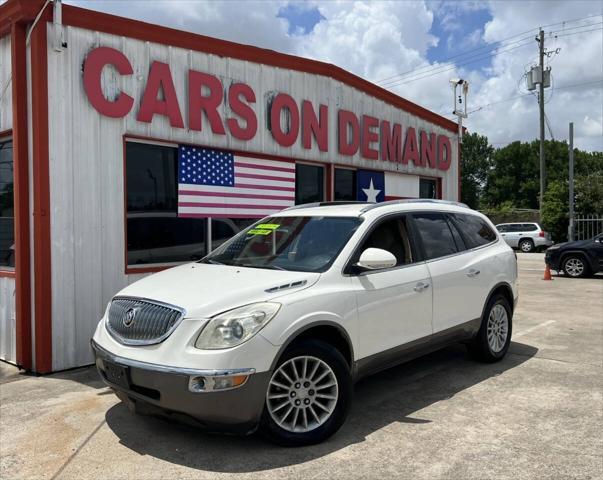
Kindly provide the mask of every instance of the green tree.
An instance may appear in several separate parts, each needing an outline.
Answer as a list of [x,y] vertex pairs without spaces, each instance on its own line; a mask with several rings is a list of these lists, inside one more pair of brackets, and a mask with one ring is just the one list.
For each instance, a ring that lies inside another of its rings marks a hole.
[[488,173],[491,163],[491,159],[494,149],[489,143],[487,137],[474,133],[463,136],[461,160],[461,200],[472,208],[479,208],[483,189],[486,183]]
[[590,174],[577,176],[574,183],[575,205],[575,212],[579,214],[592,214],[603,215],[603,171],[596,171]]
[[543,199],[543,204],[541,212],[541,222],[544,229],[550,233],[556,242],[567,240],[567,231],[569,222],[568,215],[568,211],[569,195],[567,182],[559,180],[553,180],[548,186]]

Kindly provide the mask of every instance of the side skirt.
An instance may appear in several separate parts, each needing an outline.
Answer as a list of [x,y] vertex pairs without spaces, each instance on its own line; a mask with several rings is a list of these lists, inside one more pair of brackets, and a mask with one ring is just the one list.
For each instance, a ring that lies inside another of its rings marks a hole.
[[356,381],[364,377],[409,361],[445,347],[452,344],[472,339],[477,333],[480,327],[481,321],[481,317],[416,340],[358,360],[355,362],[354,369],[355,374],[353,379]]

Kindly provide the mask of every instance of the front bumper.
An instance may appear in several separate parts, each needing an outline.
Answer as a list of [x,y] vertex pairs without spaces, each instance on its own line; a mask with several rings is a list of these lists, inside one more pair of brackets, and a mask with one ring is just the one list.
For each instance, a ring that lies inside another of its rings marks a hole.
[[558,251],[556,250],[547,250],[545,253],[545,264],[549,266],[550,269],[557,271],[561,270],[559,259],[560,259],[560,255]]
[[[91,345],[95,356],[97,369],[104,382],[114,390],[118,397],[137,413],[162,415],[197,425],[207,430],[242,434],[251,433],[256,429],[263,409],[268,384],[270,377],[270,372],[255,373],[252,369],[246,370],[218,372],[214,370],[204,370],[169,367],[132,360],[117,356],[106,350],[92,340]],[[192,376],[245,373],[249,374],[247,381],[241,386],[230,390],[201,392],[190,392],[189,381]],[[124,368],[127,376],[126,386],[109,381],[105,368],[108,363]]]

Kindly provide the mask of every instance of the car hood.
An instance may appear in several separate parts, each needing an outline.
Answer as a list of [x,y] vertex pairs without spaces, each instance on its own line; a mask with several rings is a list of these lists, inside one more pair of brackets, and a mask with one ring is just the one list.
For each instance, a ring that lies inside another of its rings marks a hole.
[[582,248],[586,247],[592,244],[594,240],[590,239],[586,239],[588,240],[582,240],[569,242],[565,242],[557,244],[561,249]]
[[298,272],[197,263],[191,263],[169,269],[146,277],[130,285],[119,292],[117,296],[141,297],[174,305],[186,309],[186,317],[206,318],[227,310],[251,303],[271,300],[289,293],[310,287],[320,278],[319,273]]

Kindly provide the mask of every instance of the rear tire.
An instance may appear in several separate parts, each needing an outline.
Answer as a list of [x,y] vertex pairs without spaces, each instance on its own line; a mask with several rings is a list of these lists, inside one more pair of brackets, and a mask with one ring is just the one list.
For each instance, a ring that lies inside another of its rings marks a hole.
[[315,339],[304,339],[288,348],[280,358],[271,378],[266,395],[266,400],[259,428],[260,434],[270,441],[283,446],[301,446],[319,443],[333,435],[344,423],[350,408],[353,392],[350,368],[342,354],[330,344]]
[[585,259],[580,255],[576,255],[572,254],[566,257],[565,257],[562,263],[562,268],[566,276],[573,278],[581,278],[585,277],[589,275],[589,267]]
[[530,239],[523,239],[519,242],[518,246],[521,251],[525,253],[529,253],[534,252],[535,248],[533,241]]
[[500,294],[495,294],[488,302],[483,315],[480,328],[476,336],[468,346],[469,352],[476,358],[481,361],[488,363],[492,363],[502,360],[506,354],[509,348],[512,334],[512,308],[504,295]]

